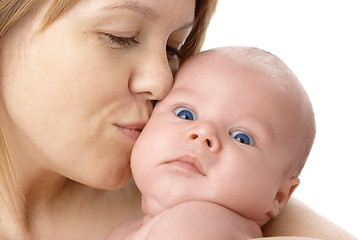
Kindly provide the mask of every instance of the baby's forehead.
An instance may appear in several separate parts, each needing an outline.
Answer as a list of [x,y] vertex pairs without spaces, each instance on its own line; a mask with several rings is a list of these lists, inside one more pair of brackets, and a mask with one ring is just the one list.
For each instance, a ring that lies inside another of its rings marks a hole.
[[[221,85],[225,84],[233,86],[236,89],[254,85],[262,85],[264,89],[277,92],[278,95],[285,94],[285,97],[291,98],[306,97],[306,93],[301,84],[293,73],[284,62],[275,56],[263,50],[245,47],[224,47],[205,51],[193,57],[182,66],[185,67],[178,72],[186,73],[180,76],[186,76],[187,80],[185,80],[187,84],[193,84],[197,86],[206,84]],[[236,79],[239,81],[225,81],[227,77],[230,79]],[[180,79],[175,79],[175,86],[177,81],[184,81]],[[207,79],[201,78],[205,76]]]
[[243,85],[249,81],[248,84],[263,84],[267,86],[278,87],[282,87],[284,81],[291,80],[284,76],[287,74],[285,70],[274,63],[269,63],[268,60],[260,58],[254,58],[251,56],[238,53],[230,53],[226,51],[218,50],[205,52],[195,57],[193,61],[189,64],[193,71],[197,70],[197,74],[206,74],[215,76],[219,79],[212,79],[215,84],[215,80],[220,80],[219,83],[223,79],[230,78],[234,78],[238,80],[229,82],[223,81],[223,84],[234,85],[234,87]]
[[228,65],[236,67],[240,66],[244,66],[253,67],[260,71],[261,70],[270,74],[273,72],[292,72],[283,61],[274,55],[261,49],[249,47],[223,47],[221,48],[217,48],[204,51],[193,57],[194,60],[197,61],[212,64]]

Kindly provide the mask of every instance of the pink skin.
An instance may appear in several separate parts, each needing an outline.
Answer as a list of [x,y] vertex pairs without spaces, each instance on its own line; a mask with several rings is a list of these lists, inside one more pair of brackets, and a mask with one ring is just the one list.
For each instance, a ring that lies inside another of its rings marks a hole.
[[[169,65],[176,67],[176,60],[171,52],[167,52],[166,45],[178,50],[189,34],[194,16],[195,0],[176,1],[138,0],[129,2],[125,0],[81,0],[71,10],[38,33],[50,1],[43,1],[36,12],[27,16],[23,24],[18,25],[7,35],[0,52],[2,66],[0,72],[1,87],[0,97],[5,100],[1,101],[0,112],[1,127],[7,134],[8,147],[23,191],[27,192],[34,179],[41,181],[40,175],[55,179],[61,176],[95,187],[107,189],[117,189],[125,185],[131,177],[129,158],[132,148],[139,134],[149,119],[153,109],[153,100],[160,100],[168,93],[173,83],[172,70]],[[60,186],[65,178],[61,178]]]
[[[212,56],[211,52],[193,58],[181,68],[176,77],[175,85],[167,97],[156,106],[152,116],[135,145],[132,156],[132,169],[135,181],[143,195],[143,210],[150,217],[181,203],[198,200],[216,203],[257,222],[260,226],[277,214],[299,182],[298,178],[289,176],[289,160],[290,148],[288,144],[293,128],[299,123],[293,113],[295,104],[291,95],[264,71],[244,62],[235,63],[222,56]],[[238,142],[231,134],[235,131],[245,132],[253,141],[254,145],[248,145]],[[197,120],[186,120],[178,117],[176,113],[183,108],[192,111]]]

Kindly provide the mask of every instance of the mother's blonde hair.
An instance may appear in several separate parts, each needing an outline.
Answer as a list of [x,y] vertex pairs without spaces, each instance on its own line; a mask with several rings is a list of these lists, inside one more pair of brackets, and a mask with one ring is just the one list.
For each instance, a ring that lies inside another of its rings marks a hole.
[[[216,8],[217,2],[219,0],[196,0],[195,19],[194,26],[184,45],[180,50],[180,52],[184,61],[186,59],[195,53],[199,52],[204,41],[206,32],[211,18]],[[9,30],[20,21],[30,12],[34,10],[41,2],[41,0],[0,0],[0,48],[1,48],[3,40]],[[4,199],[9,200],[10,204],[14,205],[14,198],[19,195],[16,193],[15,180],[9,155],[6,146],[6,137],[1,130],[1,124],[0,126],[0,178],[2,186],[0,184],[0,196]],[[80,0],[53,0],[44,18],[42,29],[45,28],[53,22],[60,16],[71,8],[75,4]]]

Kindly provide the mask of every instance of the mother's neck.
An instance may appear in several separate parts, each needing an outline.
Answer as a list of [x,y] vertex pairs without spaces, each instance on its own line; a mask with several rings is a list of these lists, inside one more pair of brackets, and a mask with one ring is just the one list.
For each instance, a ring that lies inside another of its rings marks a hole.
[[55,172],[49,170],[40,164],[39,158],[40,154],[34,152],[31,147],[26,147],[26,140],[20,143],[13,141],[12,136],[7,135],[6,138],[7,147],[10,156],[11,166],[9,166],[10,172],[6,179],[7,184],[2,181],[0,185],[0,239],[31,239],[30,235],[34,219],[40,216],[45,219],[47,214],[51,213],[53,208],[61,201],[63,193],[69,190],[69,186],[71,181]]

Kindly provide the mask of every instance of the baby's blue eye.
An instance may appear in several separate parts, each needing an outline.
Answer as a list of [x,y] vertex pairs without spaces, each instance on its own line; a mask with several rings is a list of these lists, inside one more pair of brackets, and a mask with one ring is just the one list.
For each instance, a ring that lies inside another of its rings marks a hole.
[[176,115],[181,118],[183,119],[190,120],[196,120],[197,118],[194,112],[193,112],[189,109],[185,107],[179,107],[174,110]]
[[241,131],[237,130],[232,132],[231,131],[231,136],[237,141],[243,144],[249,145],[253,146],[254,145],[254,141],[253,141],[252,137],[245,133]]

